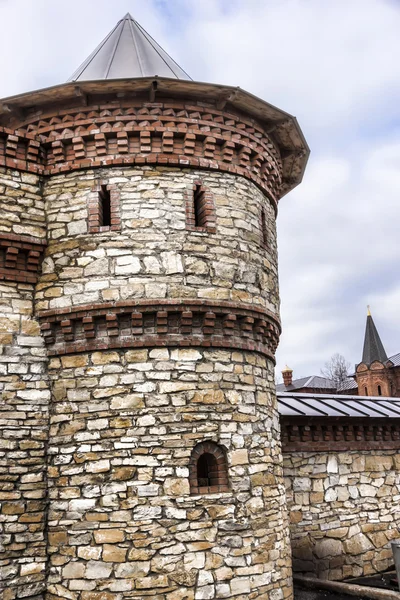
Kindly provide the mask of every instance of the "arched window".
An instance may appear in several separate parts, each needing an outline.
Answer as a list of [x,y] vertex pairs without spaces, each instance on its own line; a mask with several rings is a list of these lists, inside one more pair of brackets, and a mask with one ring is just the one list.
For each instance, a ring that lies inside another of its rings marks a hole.
[[382,392],[381,385],[378,385],[378,395],[381,396],[382,394]]
[[189,478],[191,494],[208,493],[214,493],[228,491],[228,484],[227,463],[225,453],[222,447],[212,442],[203,442],[196,445],[192,452],[189,467]]

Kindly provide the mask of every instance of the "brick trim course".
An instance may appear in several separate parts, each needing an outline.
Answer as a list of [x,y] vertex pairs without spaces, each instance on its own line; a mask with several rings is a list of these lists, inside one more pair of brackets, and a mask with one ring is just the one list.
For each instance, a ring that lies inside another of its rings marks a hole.
[[167,101],[163,103],[113,103],[109,105],[63,109],[55,115],[42,115],[40,120],[14,131],[0,126],[0,165],[47,176],[79,169],[96,168],[121,165],[156,165],[217,170],[239,175],[251,180],[268,196],[276,208],[282,189],[282,164],[279,151],[272,139],[260,125],[247,119],[241,115],[190,103],[186,104]]
[[46,245],[46,240],[41,238],[36,238],[21,235],[0,233],[0,280],[32,284],[36,284],[41,264],[41,260],[43,256]]
[[59,355],[111,348],[146,347],[183,347],[187,346],[234,348],[257,351],[273,360],[280,334],[280,324],[273,315],[264,310],[233,303],[212,303],[204,301],[191,301],[187,302],[154,300],[154,301],[108,303],[93,305],[80,306],[73,310],[61,309],[38,313],[42,332],[50,355]]
[[281,417],[282,437],[282,452],[340,452],[352,450],[395,449],[400,449],[400,419],[372,418],[323,418]]

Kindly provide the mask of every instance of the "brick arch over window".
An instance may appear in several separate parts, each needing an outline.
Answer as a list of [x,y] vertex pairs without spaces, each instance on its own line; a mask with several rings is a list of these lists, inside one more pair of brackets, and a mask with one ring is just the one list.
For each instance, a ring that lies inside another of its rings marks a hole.
[[189,467],[189,475],[190,489],[192,494],[224,492],[229,490],[226,454],[223,448],[215,443],[206,441],[197,444],[192,451]]

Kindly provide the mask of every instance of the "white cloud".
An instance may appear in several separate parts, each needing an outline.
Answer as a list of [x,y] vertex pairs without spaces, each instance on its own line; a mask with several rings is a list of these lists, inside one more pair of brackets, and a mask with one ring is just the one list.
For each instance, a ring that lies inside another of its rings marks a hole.
[[4,25],[0,42],[1,68],[0,97],[64,81],[126,12],[130,11],[141,23],[195,79],[238,85],[297,116],[312,150],[310,162],[302,185],[282,200],[278,218],[283,334],[278,354],[279,369],[288,362],[298,375],[316,374],[333,352],[342,352],[350,362],[360,361],[367,303],[371,303],[376,323],[388,352],[400,351],[400,326],[396,308],[400,299],[398,268],[400,257],[398,226],[400,219],[400,61],[400,4],[393,0],[336,0],[332,2],[317,0],[153,0],[56,0],[0,0],[0,22]]

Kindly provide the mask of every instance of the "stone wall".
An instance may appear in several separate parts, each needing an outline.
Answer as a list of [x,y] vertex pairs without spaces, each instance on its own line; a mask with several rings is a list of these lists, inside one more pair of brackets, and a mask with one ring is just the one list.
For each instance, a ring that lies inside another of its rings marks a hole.
[[399,537],[400,517],[398,506],[400,495],[400,451],[394,450],[361,450],[310,452],[291,451],[284,454],[284,471],[289,514],[294,571],[326,579],[336,580],[379,572],[393,564],[390,540]]
[[[49,452],[49,551],[51,564],[48,589],[50,599],[99,600],[152,597],[171,600],[219,598],[278,598],[290,597],[290,562],[279,438],[279,425],[273,379],[273,364],[260,355],[233,351],[159,348],[70,355],[50,360],[50,376],[54,380]],[[222,445],[227,453],[230,491],[218,494],[190,495],[188,476],[190,455],[195,445],[202,440],[212,440]]]
[[[146,167],[91,170],[54,176],[45,184],[44,193],[48,223],[48,246],[40,288],[36,293],[37,311],[77,306],[81,304],[140,299],[189,299],[193,298],[254,304],[278,313],[279,301],[277,282],[275,214],[271,203],[253,183],[233,175],[194,170]],[[94,235],[88,232],[89,203],[100,180],[114,187],[119,198],[121,220],[120,231],[104,231]],[[213,194],[216,216],[216,233],[186,228],[186,197],[197,180]],[[262,208],[266,214],[268,237],[268,248],[263,247],[260,217]]]
[[48,428],[48,412],[50,395],[46,375],[46,354],[38,323],[32,318],[33,306],[33,286],[20,283],[0,282],[0,503],[0,596],[6,600],[31,597],[39,598],[45,586],[46,560],[46,541],[44,532],[46,512],[46,480],[45,457]]
[[[0,168],[0,238],[4,245],[0,247],[0,258],[7,262],[7,271],[12,275],[8,278],[0,267],[0,595],[4,600],[33,597],[39,598],[45,587],[46,559],[46,541],[44,532],[46,512],[46,479],[45,456],[48,428],[48,411],[50,395],[46,374],[46,353],[38,322],[33,317],[34,285],[26,282],[34,280],[37,268],[36,254],[32,256],[32,248],[41,247],[45,234],[45,219],[40,180],[37,175],[24,173]],[[29,254],[34,270],[28,270],[26,258]],[[26,269],[26,274],[21,264],[21,259]]]

